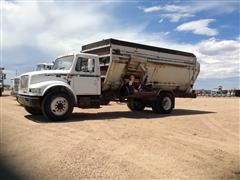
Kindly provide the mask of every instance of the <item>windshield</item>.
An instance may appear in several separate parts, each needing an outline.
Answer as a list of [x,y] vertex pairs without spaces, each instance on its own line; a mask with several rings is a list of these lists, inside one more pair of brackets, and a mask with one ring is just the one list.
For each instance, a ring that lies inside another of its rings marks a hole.
[[45,70],[45,69],[44,65],[37,65],[36,71],[38,71]]
[[52,69],[52,65],[44,64],[38,64],[36,68],[36,71],[48,70]]
[[55,70],[61,70],[59,69],[65,70],[69,70],[71,68],[73,61],[74,56],[72,55],[70,56],[66,56],[56,59],[55,61],[52,69]]

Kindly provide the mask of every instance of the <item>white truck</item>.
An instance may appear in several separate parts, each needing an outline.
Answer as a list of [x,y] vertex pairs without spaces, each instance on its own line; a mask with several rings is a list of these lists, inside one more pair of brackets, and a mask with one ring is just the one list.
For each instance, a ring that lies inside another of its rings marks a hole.
[[0,67],[0,95],[1,97],[4,90],[4,79],[6,79],[6,74],[3,72],[4,68]]
[[72,112],[74,107],[87,108],[99,108],[101,105],[106,104],[110,101],[119,101],[126,102],[130,110],[135,111],[143,111],[145,107],[151,107],[154,113],[170,113],[175,106],[175,97],[197,97],[192,89],[200,70],[200,66],[194,54],[185,52],[162,48],[140,44],[113,39],[107,39],[82,46],[82,52],[61,56],[56,59],[52,70],[26,73],[20,76],[19,101],[30,114],[42,114],[48,119],[53,121],[67,119]]
[[20,76],[17,76],[11,79],[11,95],[17,98],[18,99],[17,95],[18,97],[19,86]]

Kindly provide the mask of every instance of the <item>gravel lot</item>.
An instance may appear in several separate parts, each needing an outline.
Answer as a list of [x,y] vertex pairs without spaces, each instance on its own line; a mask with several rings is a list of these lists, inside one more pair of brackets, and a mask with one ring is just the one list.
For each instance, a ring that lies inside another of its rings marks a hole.
[[125,104],[112,103],[99,109],[81,109],[75,108],[74,113],[69,120],[60,122],[45,122],[42,116],[33,116],[26,113],[13,97],[7,95],[0,97],[1,139],[0,149],[1,175],[30,179],[129,179],[228,179],[240,179],[240,169],[239,116],[240,98],[212,98],[176,99],[176,108],[171,115],[155,115],[148,108],[143,112],[130,112]]

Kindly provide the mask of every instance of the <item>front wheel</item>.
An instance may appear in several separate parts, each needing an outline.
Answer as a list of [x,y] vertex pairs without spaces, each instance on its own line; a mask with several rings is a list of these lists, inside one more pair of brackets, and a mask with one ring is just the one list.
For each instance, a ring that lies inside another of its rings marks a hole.
[[24,107],[27,112],[33,115],[41,115],[42,113],[41,109],[39,108],[24,106],[26,107]]
[[19,99],[17,95],[16,97],[16,101],[21,105],[19,101]]
[[71,98],[71,96],[66,93],[62,92],[58,92],[60,93],[51,93],[45,96],[42,102],[42,107],[43,115],[48,119],[54,121],[58,121],[62,120],[67,119],[72,112],[73,110],[73,98]]
[[174,96],[170,93],[164,92],[160,94],[158,98],[157,98],[155,102],[153,102],[152,109],[154,112],[158,113],[167,114],[171,113],[172,110],[174,106]]

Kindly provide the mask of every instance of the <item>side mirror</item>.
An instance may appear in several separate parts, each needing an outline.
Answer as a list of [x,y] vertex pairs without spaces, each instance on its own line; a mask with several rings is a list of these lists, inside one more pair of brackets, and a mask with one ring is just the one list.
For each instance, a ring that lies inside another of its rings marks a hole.
[[94,70],[94,59],[88,59],[88,70],[89,72],[93,72]]

